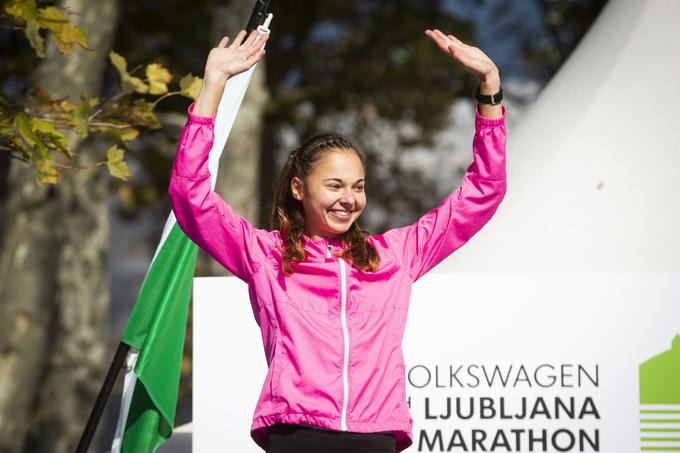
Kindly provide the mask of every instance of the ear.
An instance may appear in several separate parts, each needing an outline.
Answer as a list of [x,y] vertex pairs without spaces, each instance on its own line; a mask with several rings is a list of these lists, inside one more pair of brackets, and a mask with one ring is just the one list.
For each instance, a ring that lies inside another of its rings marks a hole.
[[299,201],[302,201],[303,197],[303,185],[302,180],[298,177],[296,176],[295,175],[291,181],[291,191],[294,198]]

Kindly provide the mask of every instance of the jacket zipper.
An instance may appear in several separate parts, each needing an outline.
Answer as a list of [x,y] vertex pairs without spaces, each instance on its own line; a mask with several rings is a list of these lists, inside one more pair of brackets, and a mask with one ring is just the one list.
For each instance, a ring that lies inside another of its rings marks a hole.
[[[347,424],[348,388],[348,378],[349,342],[349,338],[346,317],[346,301],[347,297],[346,288],[346,272],[345,263],[342,258],[338,258],[341,272],[341,321],[343,332],[344,347],[343,368],[343,403],[341,417],[341,425],[340,429],[343,431],[347,431]],[[330,258],[332,257],[331,253],[332,249],[331,243],[327,239],[327,257]]]

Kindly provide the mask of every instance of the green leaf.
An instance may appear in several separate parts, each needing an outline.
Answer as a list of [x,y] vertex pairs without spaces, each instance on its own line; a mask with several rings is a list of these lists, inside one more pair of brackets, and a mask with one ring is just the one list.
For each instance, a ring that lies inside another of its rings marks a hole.
[[69,158],[73,158],[74,156],[73,152],[68,147],[68,139],[60,132],[56,129],[53,122],[34,117],[32,120],[33,131],[47,139],[49,143],[59,150]]
[[154,104],[143,99],[136,99],[133,103],[130,113],[131,118],[134,124],[148,127],[152,129],[157,129],[162,126],[156,117],[154,111]]
[[39,34],[39,23],[35,20],[28,20],[26,26],[25,30],[25,34],[31,46],[35,51],[36,55],[41,58],[44,58],[45,55],[44,50],[44,41],[43,37]]
[[35,0],[15,0],[10,2],[4,7],[4,11],[8,14],[15,17],[24,19],[27,21],[34,20],[38,18],[38,12],[36,2]]
[[172,80],[172,76],[168,70],[161,65],[156,63],[153,63],[146,66],[146,75],[149,82],[149,93],[156,95],[164,94],[168,92],[167,84]]
[[181,91],[179,92],[183,95],[194,100],[196,100],[202,84],[202,78],[194,76],[190,73],[182,78],[179,83]]
[[94,132],[99,132],[113,135],[123,142],[131,141],[136,138],[139,134],[139,130],[132,127],[115,127],[120,125],[122,125],[118,123],[110,123],[110,125],[103,124],[101,125],[90,126],[90,130]]
[[59,51],[63,54],[69,54],[75,44],[79,44],[82,48],[87,49],[87,45],[84,30],[74,25],[66,19],[60,11],[55,7],[49,7],[38,9],[38,21],[41,26],[52,32],[52,37]]
[[51,156],[48,148],[34,131],[33,122],[31,118],[22,112],[18,112],[14,118],[19,134],[30,147],[37,151],[42,159],[47,159]]
[[114,51],[109,51],[109,58],[111,62],[118,71],[121,78],[122,90],[129,94],[133,92],[144,93],[148,93],[149,88],[140,78],[131,76],[127,71],[127,63],[124,57]]
[[123,161],[124,155],[124,150],[120,149],[115,145],[108,149],[107,154],[107,164],[109,171],[111,175],[120,179],[127,180],[130,175],[128,165]]
[[83,102],[77,106],[70,114],[70,120],[75,124],[74,130],[76,134],[79,138],[84,139],[89,135],[89,118],[93,111],[92,107],[87,103],[87,102]]

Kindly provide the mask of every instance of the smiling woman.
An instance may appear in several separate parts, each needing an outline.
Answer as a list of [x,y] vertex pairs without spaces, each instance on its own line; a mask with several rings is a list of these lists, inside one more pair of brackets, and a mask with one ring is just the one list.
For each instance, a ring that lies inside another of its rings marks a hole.
[[[352,184],[350,175],[346,181],[339,177],[322,179],[324,175],[341,174],[347,175],[364,173],[363,165],[360,159],[350,150],[331,150],[321,157],[319,162],[305,184],[300,178],[294,176],[291,189],[294,198],[302,202],[306,212],[305,227],[312,239],[317,239],[323,235],[335,236],[344,234],[347,222],[356,220],[361,214],[365,206],[366,200],[362,177]],[[325,211],[330,212],[332,222],[340,221],[343,226],[328,224],[319,214]],[[325,205],[332,205],[329,209],[324,209]]]
[[306,239],[339,238],[348,246],[343,255],[352,261],[357,268],[375,270],[379,264],[379,255],[366,239],[368,233],[362,231],[357,222],[366,205],[365,180],[365,155],[346,138],[339,134],[320,134],[309,139],[291,152],[285,164],[274,190],[274,202],[270,219],[271,229],[280,231],[284,239],[284,268],[288,273],[290,263],[304,261],[306,256],[303,245]]
[[268,368],[251,426],[251,438],[268,453],[307,451],[345,453],[361,450],[382,453],[401,452],[413,443],[412,423],[405,394],[405,366],[401,347],[412,284],[469,240],[493,215],[506,192],[505,147],[505,108],[501,106],[500,78],[493,62],[480,51],[436,30],[427,34],[444,51],[479,78],[481,95],[494,96],[488,105],[482,97],[475,118],[475,135],[472,141],[473,159],[460,186],[416,222],[375,236],[361,230],[357,222],[366,206],[364,153],[342,135],[332,133],[313,136],[290,153],[276,185],[269,230],[255,227],[212,190],[208,158],[214,142],[215,113],[227,78],[251,67],[263,54],[254,38],[241,33],[228,49],[226,37],[210,54],[203,86],[196,102],[188,108],[188,119],[181,136],[168,190],[178,223],[187,236],[248,285],[252,305],[257,311]]

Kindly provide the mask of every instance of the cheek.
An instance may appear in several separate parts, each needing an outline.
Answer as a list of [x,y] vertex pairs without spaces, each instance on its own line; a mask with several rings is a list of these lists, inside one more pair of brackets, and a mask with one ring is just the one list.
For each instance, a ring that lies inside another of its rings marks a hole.
[[357,203],[361,208],[362,209],[366,206],[367,202],[367,198],[365,193],[362,193],[358,195],[356,199],[357,201]]
[[325,193],[317,193],[313,199],[311,204],[314,209],[318,211],[325,211],[331,207],[336,202],[332,194]]

